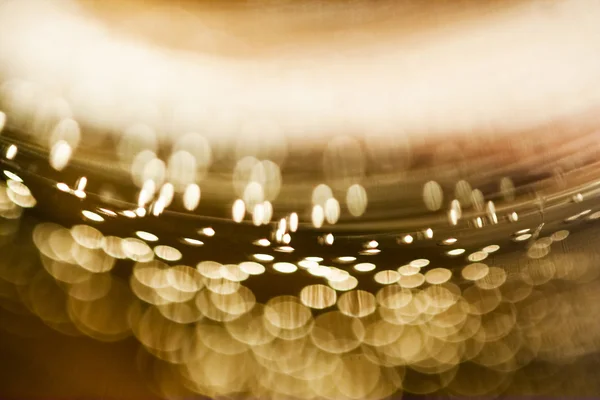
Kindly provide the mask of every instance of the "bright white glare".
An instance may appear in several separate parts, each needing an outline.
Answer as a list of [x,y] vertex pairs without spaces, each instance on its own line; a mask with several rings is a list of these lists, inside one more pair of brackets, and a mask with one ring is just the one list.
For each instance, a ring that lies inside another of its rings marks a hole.
[[334,242],[334,238],[333,234],[330,233],[325,236],[325,243],[328,245],[332,245]]
[[87,210],[82,210],[82,213],[84,217],[92,221],[99,222],[105,221],[104,220],[104,218],[98,214],[94,212]]
[[447,252],[447,255],[451,256],[455,256],[463,254],[465,251],[465,249],[460,249],[454,249]]
[[123,215],[129,218],[136,218],[137,216],[137,215],[134,211],[130,210],[125,210],[121,212],[122,214]]
[[290,214],[289,221],[290,232],[296,232],[298,228],[299,220],[297,213],[293,212],[295,213]]
[[433,238],[433,230],[430,228],[428,228],[425,232],[425,234],[426,238],[430,239]]
[[414,240],[414,238],[410,235],[405,235],[402,240],[403,240],[404,243],[409,244],[413,242]]
[[237,199],[234,203],[232,207],[232,218],[234,222],[239,223],[243,220],[246,212],[245,202],[241,199]]
[[[597,52],[599,26],[594,19],[600,5],[592,0],[554,4],[551,13],[533,12],[530,4],[477,16],[477,23],[458,24],[450,33],[415,29],[415,40],[406,41],[393,29],[373,42],[360,43],[356,52],[307,52],[299,45],[283,53],[281,61],[259,57],[248,67],[223,57],[190,57],[186,54],[158,51],[149,45],[125,40],[116,33],[107,35],[99,22],[72,11],[67,2],[42,2],[18,1],[0,9],[0,35],[5,41],[0,63],[31,81],[50,82],[70,93],[68,100],[79,119],[106,128],[119,124],[124,128],[134,121],[153,120],[155,115],[147,115],[169,99],[174,110],[228,109],[235,122],[243,117],[247,104],[260,104],[253,112],[257,120],[277,118],[276,125],[292,126],[304,136],[322,135],[324,125],[332,132],[339,132],[350,126],[362,133],[385,126],[401,126],[407,132],[483,131],[490,126],[510,128],[539,125],[554,118],[549,109],[560,115],[574,115],[599,103],[596,77],[600,62]],[[176,118],[172,131],[181,133],[188,126],[219,126],[219,116],[208,113],[193,113],[185,118]],[[122,107],[128,100],[142,98],[145,107]],[[103,60],[128,59],[106,70]],[[42,39],[52,37],[52,51],[45,50]],[[272,79],[273,62],[281,79]],[[432,110],[444,110],[443,114],[430,118]],[[414,60],[436,60],[436,63],[419,63]],[[252,68],[253,79],[248,79],[248,68]],[[535,33],[522,40],[523,32]],[[129,77],[124,88],[121,77]],[[216,136],[221,132],[217,129],[209,133]],[[407,70],[398,74],[399,66]],[[147,81],[154,78],[150,89]],[[144,71],[137,75],[128,71]],[[363,63],[366,54],[370,63]],[[334,107],[339,101],[344,107]],[[527,90],[522,89],[527,79]]]
[[253,244],[259,246],[263,247],[267,247],[270,245],[270,241],[268,239],[264,238],[260,239],[259,239],[253,242]]
[[72,154],[73,150],[70,144],[63,140],[60,140],[54,144],[50,152],[50,164],[55,170],[60,171],[64,169],[70,161]]
[[[16,145],[12,144],[7,148],[7,149],[5,154],[7,159],[12,160],[16,156],[18,149]],[[1,129],[1,122],[0,124],[0,131]]]
[[136,234],[136,236],[143,240],[152,242],[157,241],[158,241],[159,238],[155,235],[149,232],[143,231],[138,231],[134,233]]
[[56,184],[56,187],[60,190],[64,192],[70,192],[71,189],[70,188],[66,183],[60,182]]
[[213,228],[209,227],[206,227],[202,229],[201,232],[203,234],[206,236],[210,237],[214,236],[216,232],[215,231]]
[[15,181],[23,183],[22,182],[24,181],[19,176],[12,172],[7,170],[4,170],[3,172],[6,177]]
[[256,260],[265,262],[269,262],[274,260],[274,257],[270,255],[266,254],[254,254],[253,256]]
[[290,263],[284,262],[273,263],[273,268],[277,271],[283,273],[292,273],[294,272],[298,269],[296,265]]
[[205,244],[201,241],[197,239],[189,238],[183,238],[184,241],[188,244],[194,246],[201,246]]

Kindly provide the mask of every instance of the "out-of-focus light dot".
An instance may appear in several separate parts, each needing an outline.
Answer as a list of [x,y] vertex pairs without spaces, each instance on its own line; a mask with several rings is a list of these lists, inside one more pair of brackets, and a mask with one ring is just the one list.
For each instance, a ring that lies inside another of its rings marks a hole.
[[487,213],[490,220],[493,224],[497,224],[498,223],[498,219],[496,213],[496,209],[494,203],[491,201],[490,200],[487,204]]
[[243,262],[239,264],[240,271],[241,270],[250,275],[259,275],[264,273],[266,269],[263,265],[255,262]]
[[348,276],[345,280],[339,281],[328,280],[328,284],[334,289],[338,291],[346,291],[354,289],[358,285],[358,281],[355,277],[351,276]]
[[440,209],[442,205],[443,199],[443,191],[441,186],[437,182],[433,181],[429,181],[424,185],[423,190],[423,198],[426,208],[431,211],[436,211]]
[[384,270],[386,271],[381,271],[377,272],[374,276],[374,279],[377,283],[386,285],[391,284],[398,282],[400,278],[400,274],[397,271],[393,270]]
[[290,214],[289,221],[289,227],[291,232],[296,232],[298,228],[299,220],[297,213],[293,212],[295,213]]
[[456,243],[458,240],[455,238],[447,238],[441,242],[441,244],[446,245],[450,245]]
[[316,228],[321,228],[323,224],[324,220],[324,211],[322,206],[318,205],[314,205],[312,211],[311,217],[313,225]]
[[466,250],[464,249],[455,249],[448,251],[446,254],[450,256],[455,256],[463,254]]
[[582,194],[580,193],[577,194],[573,196],[573,201],[577,203],[578,203],[582,202],[584,198]]
[[483,226],[483,219],[481,217],[477,217],[475,220],[475,226],[478,228],[482,228]]
[[531,231],[531,229],[529,228],[524,228],[526,229],[522,229],[516,232],[515,231],[515,235],[519,235],[527,233]]
[[239,223],[243,220],[246,212],[245,202],[241,199],[237,199],[233,204],[232,209],[232,218],[234,222]]
[[319,265],[317,262],[305,260],[301,260],[296,264],[300,267],[306,269],[314,268],[318,266]]
[[442,284],[450,280],[452,276],[452,272],[450,270],[443,268],[436,268],[430,270],[425,273],[425,281],[430,284],[435,285]]
[[136,218],[137,216],[137,215],[134,211],[130,210],[125,210],[121,212],[122,214],[123,215],[129,218]]
[[376,265],[372,263],[361,263],[354,265],[354,269],[359,272],[366,272],[373,271],[376,267]]
[[332,245],[334,242],[334,238],[333,234],[330,233],[325,236],[325,243],[328,245]]
[[319,284],[304,287],[301,291],[300,295],[300,299],[302,303],[308,307],[316,309],[324,309],[333,306],[336,302],[337,295],[335,291],[331,288],[327,286]]
[[266,225],[269,224],[272,218],[273,214],[273,207],[271,202],[270,201],[266,201],[264,202],[263,203],[263,213],[262,224]]
[[430,228],[428,228],[425,232],[425,236],[428,240],[429,239],[433,238],[433,230]]
[[274,260],[274,257],[270,255],[266,254],[262,254],[258,253],[260,254],[254,254],[253,256],[256,260],[265,262],[269,262]]
[[4,175],[10,179],[14,180],[15,181],[20,182],[22,183],[23,181],[19,176],[12,172],[7,170],[3,170]]
[[483,260],[487,258],[489,254],[483,251],[479,251],[471,254],[467,257],[469,261],[474,262],[478,262]]
[[365,247],[371,249],[377,248],[379,244],[377,241],[373,240],[366,243]]
[[382,251],[379,249],[366,249],[359,252],[360,255],[367,255],[367,256],[379,254]]
[[179,261],[182,257],[182,253],[177,249],[173,247],[164,245],[159,245],[154,248],[154,252],[156,256],[164,260],[169,261]]
[[414,240],[414,238],[410,235],[405,235],[402,239],[403,242],[407,244],[411,244]]
[[398,268],[398,272],[403,276],[411,276],[416,274],[420,272],[420,268],[412,266],[409,264],[410,265],[405,265]]
[[323,258],[321,257],[313,256],[310,256],[303,258],[308,261],[316,262],[318,263],[323,261]]
[[143,217],[145,216],[147,212],[145,208],[141,207],[139,207],[135,210],[135,214],[139,217]]
[[212,227],[204,227],[200,232],[206,236],[210,237],[214,236],[216,232],[215,231]]
[[109,216],[116,217],[117,215],[114,211],[104,208],[98,208],[98,211],[102,212],[104,214]]
[[263,239],[259,239],[253,242],[254,245],[263,247],[267,247],[271,244],[269,240],[265,238],[261,238]]
[[60,190],[64,192],[70,192],[71,189],[70,188],[66,183],[60,182],[56,184],[56,187]]
[[104,220],[104,218],[98,214],[94,212],[87,210],[82,210],[82,213],[84,217],[92,221],[99,222],[105,221]]
[[461,274],[463,278],[467,280],[474,281],[484,278],[488,274],[489,270],[488,266],[483,263],[474,263],[466,266],[462,269]]
[[600,217],[600,211],[596,211],[598,212],[595,212],[588,217],[588,219],[592,220],[599,219]]
[[264,206],[261,202],[260,204],[256,204],[253,210],[252,218],[254,226],[259,226],[263,223],[264,213]]
[[276,230],[275,235],[275,241],[279,243],[283,241],[283,238],[284,232],[280,231],[281,230]]
[[531,238],[533,236],[529,233],[525,233],[525,234],[518,235],[518,236],[513,239],[518,242],[525,241]]
[[335,258],[335,261],[341,263],[348,263],[352,262],[356,260],[356,257],[350,256],[343,256]]
[[349,211],[351,215],[355,217],[359,217],[363,215],[366,210],[368,203],[368,199],[366,191],[364,187],[359,184],[354,184],[348,188],[346,196],[346,204]]
[[139,207],[144,207],[154,196],[156,190],[156,186],[153,180],[150,179],[145,181],[139,194],[137,203]]
[[278,246],[280,247],[276,247],[272,250],[278,251],[276,252],[290,253],[294,251],[294,248],[290,246]]
[[183,197],[183,202],[184,208],[190,211],[194,211],[198,206],[200,201],[201,193],[200,187],[197,184],[193,183],[187,185]]
[[50,152],[50,164],[55,170],[60,171],[66,167],[69,162],[72,155],[72,149],[70,144],[63,140],[60,140],[54,144]]
[[518,213],[516,212],[512,212],[509,216],[509,220],[512,222],[517,222],[519,219]]
[[16,156],[18,149],[16,145],[12,144],[7,148],[5,155],[7,159],[12,160]]
[[86,197],[86,193],[82,190],[76,190],[73,192],[75,196],[81,199],[87,198]]
[[81,191],[85,190],[88,181],[86,177],[84,176],[82,176],[78,181],[76,186],[77,190]]
[[173,199],[174,195],[174,186],[171,182],[167,182],[162,185],[162,186],[160,190],[159,197],[162,201],[164,207],[168,207],[171,203]]
[[551,239],[554,241],[561,241],[567,238],[569,235],[570,234],[568,230],[561,230],[556,232],[551,235]]
[[418,268],[422,268],[427,266],[431,263],[430,262],[428,259],[418,259],[411,261],[409,264],[410,266]]
[[498,251],[500,248],[500,246],[496,245],[490,245],[483,248],[482,251],[489,254]]
[[297,270],[297,266],[291,263],[283,262],[278,262],[273,264],[273,269],[274,269],[279,272],[284,273],[292,273],[296,271]]
[[326,266],[319,265],[317,264],[307,269],[307,270],[311,275],[321,277],[325,277],[331,274],[331,268]]
[[205,244],[201,241],[197,239],[189,238],[183,238],[183,241],[188,244],[194,246],[201,246]]
[[285,244],[289,244],[291,241],[291,235],[289,233],[285,233],[287,234],[284,234],[282,238],[282,242]]
[[459,219],[457,211],[453,209],[451,209],[448,214],[449,221],[451,225],[457,225]]
[[335,224],[339,220],[340,214],[340,206],[338,201],[334,198],[329,198],[325,203],[324,212],[326,221],[330,224]]
[[579,213],[580,216],[584,216],[592,212],[592,210],[590,209],[586,209],[588,210],[585,210]]
[[136,236],[143,240],[152,242],[157,241],[158,241],[158,237],[155,235],[149,232],[143,231],[138,231],[134,233],[136,234]]
[[282,232],[286,232],[287,230],[287,222],[285,218],[281,218],[278,223],[278,228],[276,229]]

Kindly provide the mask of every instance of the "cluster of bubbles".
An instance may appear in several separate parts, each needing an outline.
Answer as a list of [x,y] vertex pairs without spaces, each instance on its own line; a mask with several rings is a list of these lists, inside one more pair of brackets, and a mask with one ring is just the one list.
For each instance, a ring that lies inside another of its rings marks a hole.
[[[194,393],[212,397],[243,394],[281,398],[385,398],[399,392],[427,394],[446,391],[456,395],[490,395],[505,392],[540,394],[555,387],[561,366],[599,350],[598,302],[598,253],[585,249],[559,247],[539,257],[536,252],[564,242],[569,232],[560,231],[532,242],[526,257],[513,253],[494,259],[500,267],[473,261],[457,273],[441,268],[430,268],[427,259],[418,259],[396,270],[375,272],[374,279],[382,285],[375,293],[348,286],[309,284],[298,293],[274,297],[263,303],[258,302],[252,288],[252,276],[264,273],[270,262],[244,261],[234,265],[202,260],[196,267],[169,264],[182,256],[156,245],[153,250],[146,242],[156,241],[156,236],[147,232],[137,232],[139,239],[105,236],[92,226],[80,224],[67,228],[51,223],[39,223],[32,228],[14,229],[14,209],[22,207],[6,196],[14,206],[3,200],[2,239],[3,260],[0,264],[0,303],[7,311],[33,314],[48,326],[68,335],[84,335],[110,343],[133,335],[141,344],[152,367],[152,383],[160,394],[168,398]],[[315,257],[298,263],[300,267],[316,273],[320,266]],[[134,269],[123,278],[116,263],[127,259]],[[376,270],[375,264],[353,264],[355,272]],[[21,231],[30,232],[31,240],[14,241]],[[274,271],[289,272],[282,265],[272,264]],[[498,246],[486,246],[481,252],[494,252]],[[339,261],[352,264],[351,256]],[[2,188],[5,194],[12,188],[8,185]]]

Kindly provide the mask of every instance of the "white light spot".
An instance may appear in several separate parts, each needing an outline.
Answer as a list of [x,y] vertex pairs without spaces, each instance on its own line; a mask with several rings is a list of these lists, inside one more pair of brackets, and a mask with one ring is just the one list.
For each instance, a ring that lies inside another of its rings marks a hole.
[[60,140],[53,145],[50,154],[50,164],[55,170],[60,171],[66,167],[70,160],[73,151],[71,147],[65,140]]
[[457,256],[462,254],[467,250],[463,249],[460,249],[454,249],[447,252],[447,255],[452,256]]
[[316,228],[321,228],[323,224],[324,220],[324,211],[322,206],[318,205],[314,205],[312,211],[312,215],[311,215],[313,226]]
[[253,256],[256,260],[265,262],[269,262],[274,260],[274,257],[270,255],[266,254],[254,254]]
[[136,234],[136,236],[143,240],[152,242],[157,241],[158,241],[158,237],[155,235],[149,232],[143,231],[138,231],[134,233]]
[[187,185],[183,197],[183,204],[185,208],[189,211],[194,211],[198,206],[200,201],[201,193],[200,187],[197,184],[193,183]]
[[244,219],[246,211],[245,202],[241,199],[237,199],[234,203],[232,207],[232,218],[234,222],[239,223]]
[[3,172],[5,176],[9,177],[8,178],[18,182],[20,182],[22,183],[23,181],[19,176],[12,172],[7,170],[4,170]]
[[405,235],[402,240],[403,242],[407,244],[411,244],[414,240],[414,238],[410,235]]
[[338,257],[334,260],[340,263],[348,263],[352,262],[356,260],[356,257],[350,256],[340,256],[342,257]]
[[104,218],[98,214],[94,212],[87,210],[83,210],[82,213],[84,217],[92,221],[99,222],[105,221],[104,220]]
[[283,273],[292,273],[298,270],[297,266],[291,263],[283,262],[278,262],[273,264],[273,268],[277,271]]
[[[12,144],[7,148],[7,149],[5,154],[7,159],[12,160],[16,156],[18,149],[16,145]],[[1,126],[0,128],[1,130]]]
[[195,246],[201,246],[205,244],[201,241],[197,239],[189,238],[183,238],[184,242],[185,242],[190,245]]
[[70,188],[68,185],[62,182],[60,182],[56,184],[56,187],[60,190],[64,192],[70,192],[71,189]]
[[216,232],[215,231],[213,228],[209,227],[204,227],[200,232],[206,236],[210,237],[214,236]]
[[253,242],[254,245],[263,247],[267,247],[271,244],[269,240],[265,238],[261,238],[263,239],[259,239]]
[[368,272],[374,270],[376,267],[376,265],[372,263],[361,263],[354,265],[354,269],[359,272]]
[[292,213],[289,218],[289,223],[290,231],[292,232],[296,232],[298,228],[299,221],[297,213]]
[[325,243],[328,245],[332,245],[334,242],[334,238],[333,234],[330,233],[325,236]]

